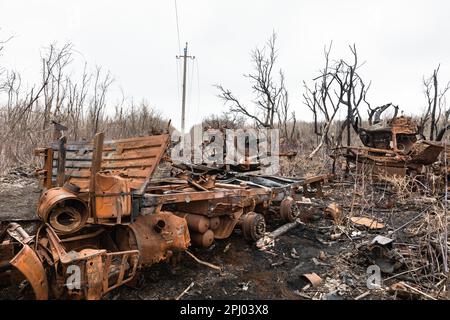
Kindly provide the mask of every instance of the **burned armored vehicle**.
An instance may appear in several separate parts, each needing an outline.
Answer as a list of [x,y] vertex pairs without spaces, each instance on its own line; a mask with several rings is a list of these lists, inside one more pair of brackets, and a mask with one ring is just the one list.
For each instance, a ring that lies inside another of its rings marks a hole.
[[432,164],[436,162],[444,147],[439,143],[425,140],[420,137],[418,127],[416,121],[410,117],[400,116],[396,116],[384,122],[380,121],[366,129],[360,128],[356,128],[363,146],[358,146],[342,147],[337,150],[337,155],[343,156],[349,161],[356,164],[360,172],[369,170],[375,178],[381,178],[385,176],[395,176],[402,177],[408,174],[414,175],[422,172],[424,167]]

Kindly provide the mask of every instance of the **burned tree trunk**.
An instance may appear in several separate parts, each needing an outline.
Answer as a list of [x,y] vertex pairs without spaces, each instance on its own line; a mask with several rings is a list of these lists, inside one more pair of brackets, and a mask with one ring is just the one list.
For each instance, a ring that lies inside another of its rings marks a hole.
[[431,77],[423,80],[425,95],[427,99],[427,105],[419,123],[419,132],[423,138],[425,135],[425,129],[429,126],[430,129],[429,136],[430,141],[441,141],[449,126],[448,122],[450,114],[450,109],[447,109],[446,102],[446,95],[450,87],[450,83],[449,81],[443,89],[439,89],[438,73],[440,65],[433,72]]
[[[329,144],[328,134],[335,117],[342,104],[347,107],[345,120],[337,133],[337,138],[334,143],[334,147],[341,145],[344,132],[346,132],[347,139],[346,143],[348,147],[351,143],[351,127],[357,123],[356,119],[359,114],[359,106],[363,102],[370,106],[366,99],[366,95],[370,85],[366,86],[356,70],[361,66],[358,61],[357,51],[355,46],[349,46],[353,56],[353,62],[351,63],[341,60],[330,66],[330,58],[331,44],[328,49],[325,49],[325,66],[320,76],[314,79],[314,89],[310,89],[304,82],[305,92],[303,95],[305,103],[312,112],[314,117],[315,134],[321,137],[320,141],[318,145],[308,157],[314,156],[325,144]],[[322,118],[324,123],[323,130],[319,132],[318,127],[319,118]]]

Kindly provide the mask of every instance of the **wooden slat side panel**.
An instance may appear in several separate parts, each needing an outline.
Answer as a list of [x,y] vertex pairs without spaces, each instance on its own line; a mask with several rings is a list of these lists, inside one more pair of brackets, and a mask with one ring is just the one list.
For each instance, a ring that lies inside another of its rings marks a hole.
[[[116,175],[120,175],[129,179],[130,184],[132,188],[139,189],[147,182],[154,172],[166,149],[170,135],[159,135],[154,136],[131,138],[119,140],[112,140],[104,142],[101,170],[107,170]],[[66,159],[65,172],[68,179],[73,183],[77,185],[84,191],[88,191],[89,187],[89,181],[92,163],[93,152],[93,143],[89,141],[66,142]],[[56,175],[57,162],[59,145],[53,143],[51,146],[53,150],[53,166],[52,175]]]

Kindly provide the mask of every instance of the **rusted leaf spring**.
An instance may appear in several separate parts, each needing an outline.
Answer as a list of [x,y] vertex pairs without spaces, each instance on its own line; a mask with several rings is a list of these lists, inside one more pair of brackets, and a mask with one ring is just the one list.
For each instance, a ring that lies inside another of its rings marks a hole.
[[242,202],[242,198],[246,195],[245,190],[235,189],[231,190],[229,189],[225,190],[220,190],[201,191],[195,192],[183,192],[168,194],[161,195],[157,194],[149,194],[147,193],[143,195],[142,202],[143,207],[156,207],[160,205],[175,203],[189,203],[202,200],[224,199],[228,198],[228,202],[237,204]]

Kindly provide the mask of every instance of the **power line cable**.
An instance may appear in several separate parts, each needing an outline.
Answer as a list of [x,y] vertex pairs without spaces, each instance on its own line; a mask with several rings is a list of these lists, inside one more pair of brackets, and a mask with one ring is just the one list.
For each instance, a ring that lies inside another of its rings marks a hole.
[[181,50],[180,33],[179,28],[179,22],[178,13],[177,2],[178,1],[174,0],[175,9],[176,21],[177,32],[178,40],[179,53],[181,54],[182,51]]

